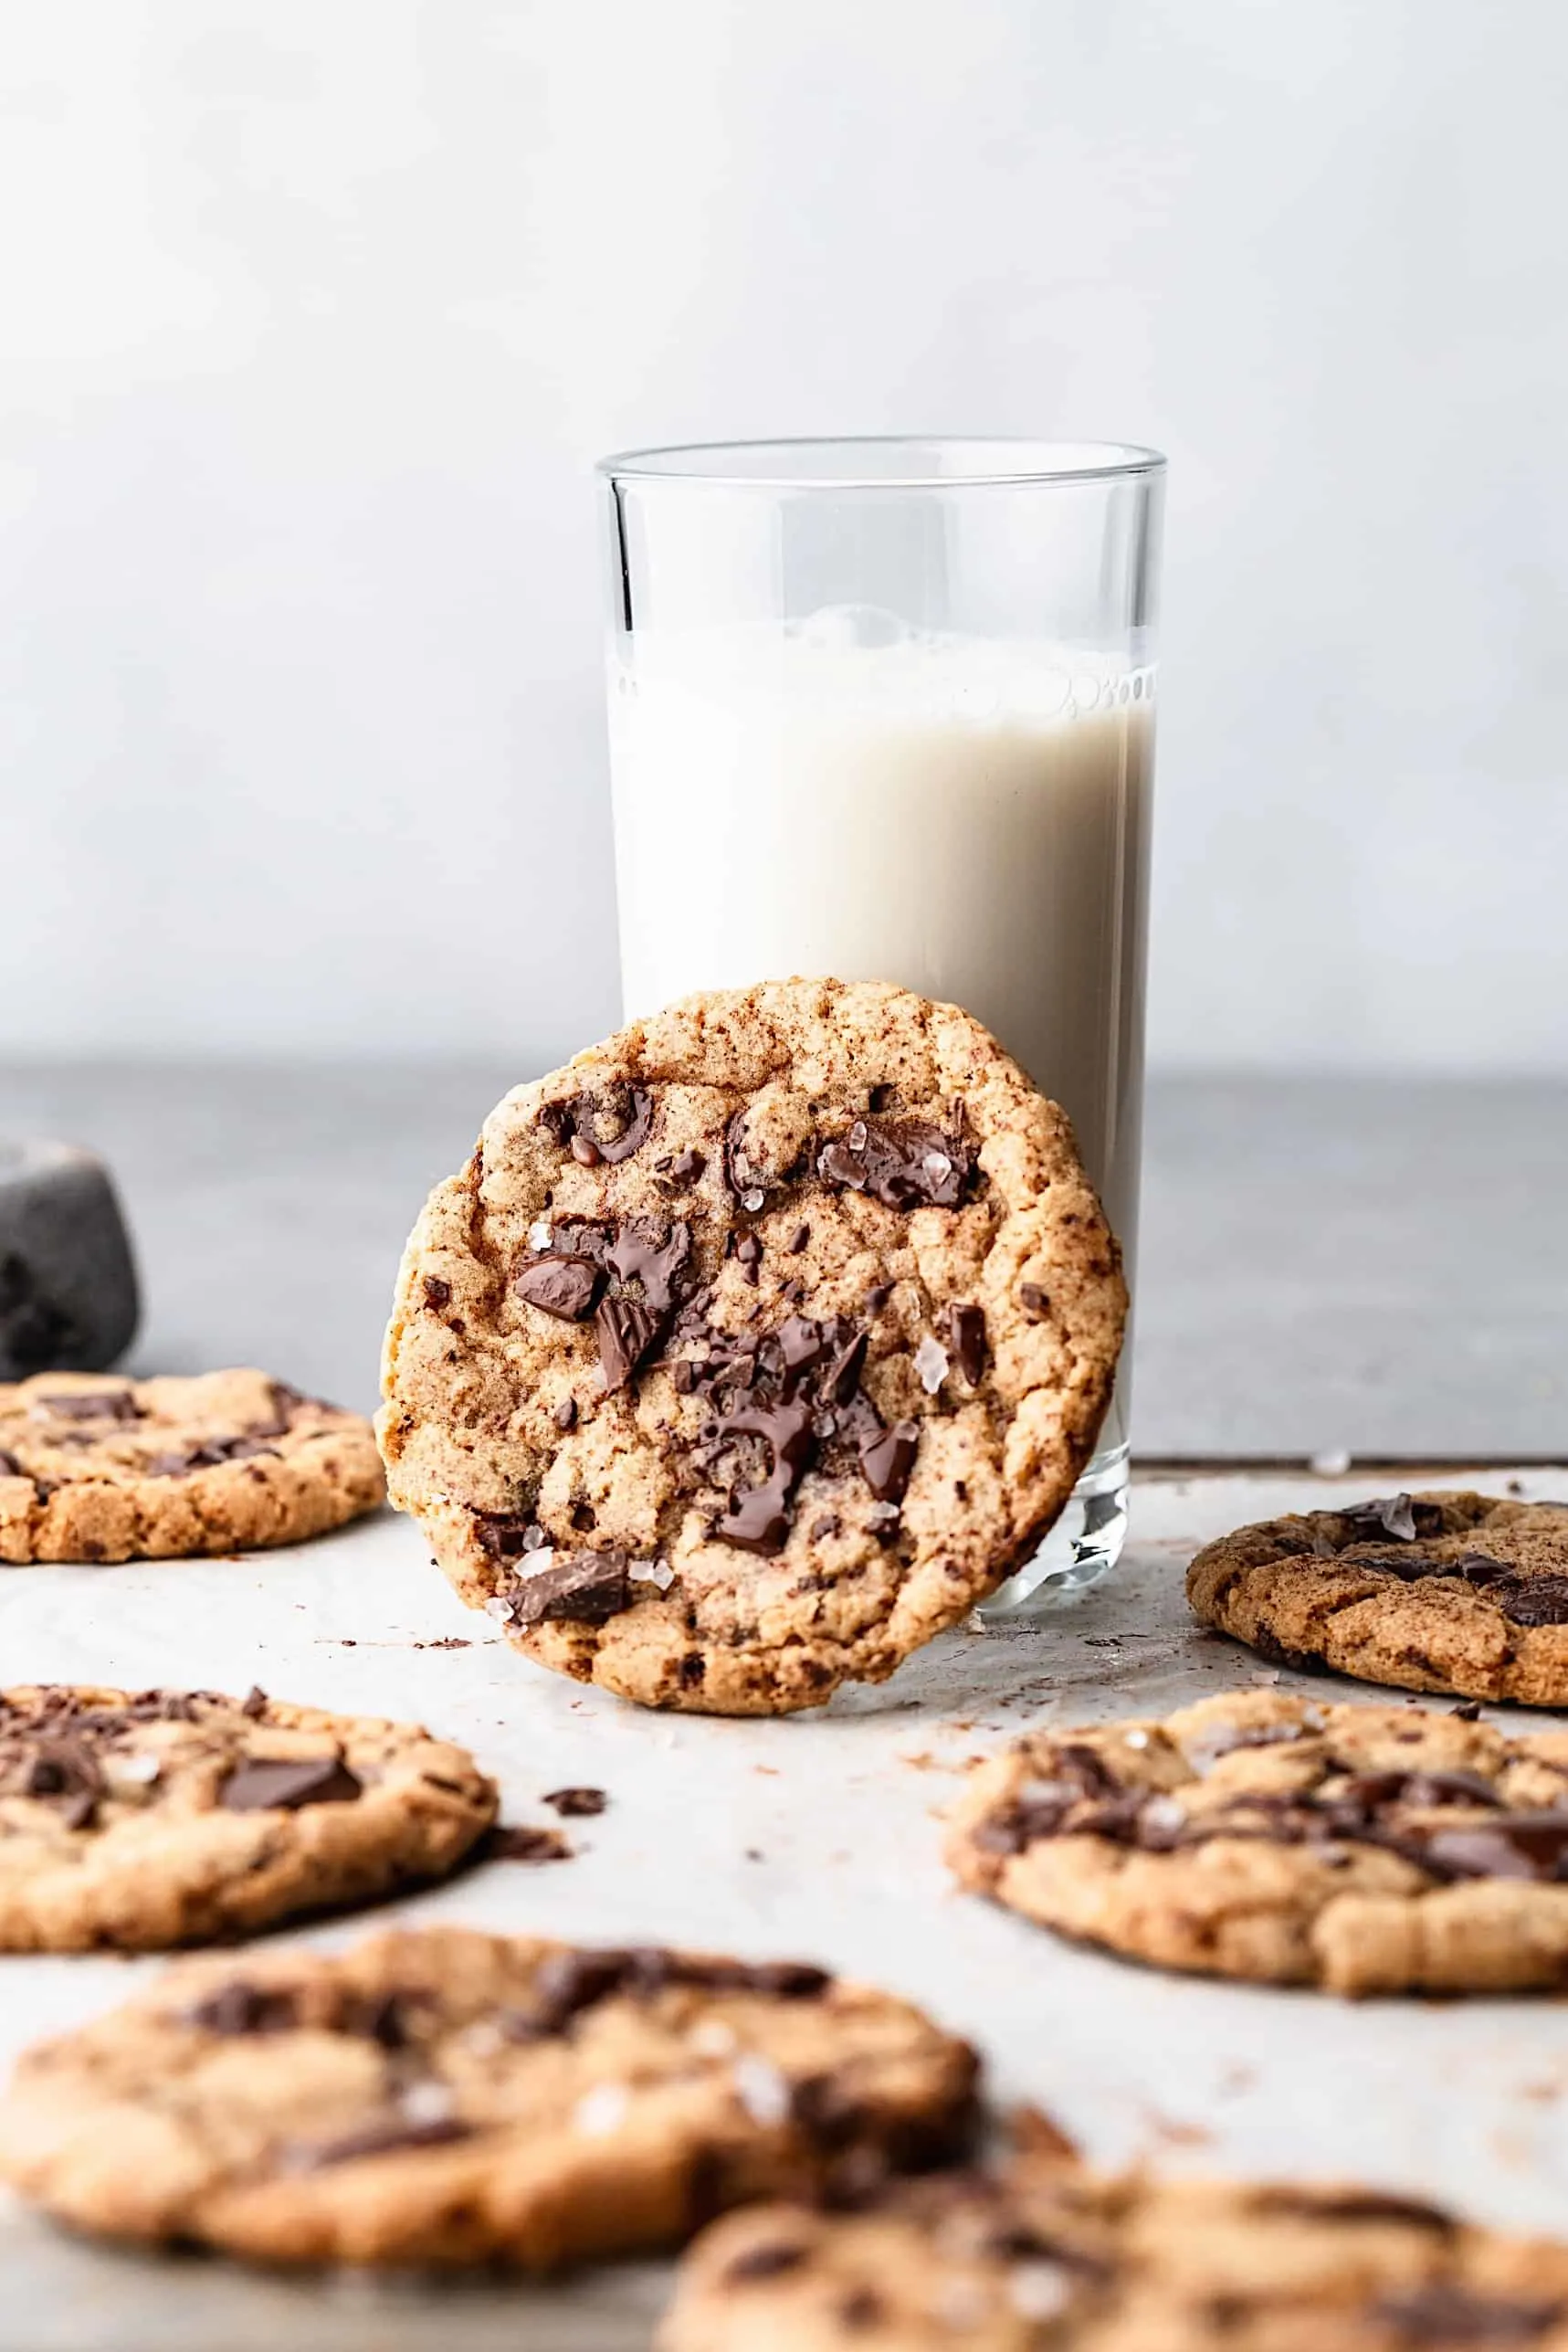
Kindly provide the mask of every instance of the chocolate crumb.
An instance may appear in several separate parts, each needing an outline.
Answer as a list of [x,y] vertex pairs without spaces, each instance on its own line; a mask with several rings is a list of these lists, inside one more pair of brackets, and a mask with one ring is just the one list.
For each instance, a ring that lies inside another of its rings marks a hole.
[[542,1800],[563,1818],[584,1818],[601,1815],[605,1809],[608,1801],[605,1790],[593,1786],[563,1787],[545,1794]]
[[1048,1293],[1037,1284],[1026,1282],[1019,1285],[1019,1300],[1026,1313],[1036,1320],[1044,1320],[1048,1316],[1050,1304]]
[[449,1303],[452,1294],[451,1283],[443,1279],[430,1274],[423,1278],[423,1289],[426,1303],[434,1310],[439,1310]]
[[481,1858],[537,1863],[574,1859],[574,1851],[561,1831],[551,1828],[497,1824],[486,1835],[480,1847]]

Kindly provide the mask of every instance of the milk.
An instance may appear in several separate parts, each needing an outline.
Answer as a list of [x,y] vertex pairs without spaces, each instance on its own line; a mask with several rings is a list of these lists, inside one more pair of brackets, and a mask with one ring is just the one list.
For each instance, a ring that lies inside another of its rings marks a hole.
[[1072,1117],[1083,1154],[1131,1262],[1136,1224],[1144,990],[1143,942],[1152,772],[1152,673],[1056,649],[910,638],[874,617],[849,613],[793,628],[633,634],[611,677],[610,711],[623,990],[628,1017],[647,1012],[692,989],[804,974],[892,980],[974,1012]]

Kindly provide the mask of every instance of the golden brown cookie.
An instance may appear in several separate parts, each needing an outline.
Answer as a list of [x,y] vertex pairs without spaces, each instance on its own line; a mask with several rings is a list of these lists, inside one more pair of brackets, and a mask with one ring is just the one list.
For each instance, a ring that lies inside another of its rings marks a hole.
[[685,2260],[658,2349],[661,2352],[1417,2352],[1417,2347],[1568,2352],[1568,2246],[1498,2235],[1425,2203],[1369,2189],[1100,2176],[1069,2166],[1018,2163],[1002,2175],[959,2174],[897,2186],[859,2211],[834,2215],[775,2204],[729,2217],[703,2233]]
[[371,1428],[361,1417],[310,1398],[254,1369],[236,1369],[200,1376],[131,1381],[105,1375],[47,1374],[0,1387],[0,1562],[107,1562],[217,1554],[287,1544],[320,1534],[376,1507],[384,1488]]
[[415,1726],[285,1704],[256,1689],[243,1701],[211,1693],[51,1685],[0,1690],[0,1952],[151,1949],[253,1932],[288,1917],[364,1901],[447,1875],[473,1847],[496,1813],[497,1792],[466,1752]]
[[1164,1967],[1281,1983],[1313,1984],[1341,1994],[1524,1992],[1568,1984],[1568,1731],[1509,1736],[1460,1713],[1318,1703],[1271,1691],[1219,1694],[1166,1717],[1031,1735],[974,1770],[956,1809],[948,1857],[961,1882],[1053,1928]]
[[973,2124],[975,2057],[906,2003],[795,1963],[751,1963],[657,1950],[605,1951],[442,1928],[379,1935],[335,1956],[303,1950],[184,1965],[110,2016],[27,2052],[0,2108],[0,2175],[72,2226],[130,2239],[193,2241],[266,2261],[454,2265],[495,2262],[542,2272],[586,2258],[675,2244],[724,2207],[752,2198],[859,2185],[961,2152]]
[[1351,1510],[1295,1514],[1243,1528],[1198,1552],[1188,1571],[1188,1598],[1200,1619],[1279,1662],[1310,1667],[1324,1664],[1363,1680],[1412,1689],[1556,1707],[1568,1704],[1568,1503],[1500,1500],[1468,1492],[1436,1492],[1381,1497]]
[[821,1703],[843,1679],[884,1680],[911,1650],[962,1619],[1037,1545],[1088,1460],[1111,1389],[1126,1303],[1116,1248],[1078,1160],[1068,1123],[969,1016],[889,986],[798,981],[693,997],[506,1098],[468,1166],[432,1195],[406,1250],[385,1354],[381,1436],[394,1502],[415,1515],[463,1598],[489,1610],[530,1657],[647,1703],[719,1713],[773,1713]]

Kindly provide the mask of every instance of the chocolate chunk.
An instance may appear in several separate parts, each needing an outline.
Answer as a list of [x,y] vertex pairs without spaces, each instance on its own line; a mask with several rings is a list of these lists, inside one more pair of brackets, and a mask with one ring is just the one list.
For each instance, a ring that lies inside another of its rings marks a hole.
[[559,1830],[545,1826],[497,1825],[487,1833],[481,1849],[487,1859],[538,1863],[574,1859],[574,1849]]
[[689,1396],[693,1393],[697,1386],[699,1366],[689,1359],[679,1359],[671,1367],[672,1383],[678,1396]]
[[299,1809],[317,1803],[354,1801],[363,1792],[363,1784],[339,1757],[252,1759],[236,1767],[222,1782],[218,1793],[220,1805],[230,1810]]
[[916,1461],[920,1439],[920,1423],[904,1420],[871,1438],[862,1440],[858,1450],[862,1471],[874,1498],[880,1503],[901,1503]]
[[647,1304],[657,1312],[666,1311],[675,1303],[679,1281],[691,1256],[691,1228],[682,1221],[670,1229],[660,1228],[650,1219],[631,1219],[619,1229],[607,1253],[607,1262],[621,1282],[639,1281]]
[[961,1204],[973,1171],[973,1155],[963,1143],[922,1122],[856,1120],[843,1137],[824,1143],[817,1155],[817,1172],[827,1181],[868,1195],[892,1208],[906,1210],[926,1205],[952,1208]]
[[1531,1576],[1524,1574],[1500,1576],[1486,1587],[1489,1598],[1499,1602],[1506,1618],[1512,1623],[1527,1628],[1568,1624],[1568,1574],[1548,1572]]
[[567,1553],[552,1553],[549,1564],[516,1578],[506,1592],[515,1625],[526,1626],[545,1620],[601,1624],[630,1606],[626,1555],[621,1551]]
[[542,1533],[525,1514],[473,1512],[472,1516],[475,1536],[481,1549],[492,1559],[504,1562],[515,1559],[525,1548],[531,1548],[529,1538],[532,1535],[536,1545],[542,1538]]
[[1480,2294],[1449,2281],[1435,2281],[1385,2293],[1366,2307],[1367,2318],[1394,2331],[1403,2348],[1530,2344],[1539,2339],[1564,2315],[1563,2302]]
[[810,1238],[810,1226],[803,1222],[796,1229],[785,1246],[787,1254],[795,1255],[799,1254],[806,1248]]
[[1030,1282],[1020,1283],[1018,1290],[1019,1302],[1028,1315],[1035,1320],[1045,1320],[1049,1314],[1050,1302],[1048,1293],[1039,1285]]
[[658,1164],[660,1172],[667,1175],[677,1183],[684,1186],[693,1183],[703,1174],[707,1164],[704,1155],[699,1151],[689,1147],[668,1159]]
[[1452,2215],[1427,2201],[1367,2189],[1276,2185],[1258,2189],[1252,2199],[1253,2210],[1274,2215],[1289,2215],[1309,2220],[1331,2218],[1336,2220],[1383,2222],[1427,2230],[1443,2236],[1452,2236],[1456,2227]]
[[763,1245],[755,1234],[748,1231],[740,1236],[734,1246],[734,1257],[741,1265],[746,1281],[754,1287],[757,1282],[763,1254]]
[[603,1155],[598,1145],[591,1137],[579,1133],[572,1136],[569,1149],[574,1159],[584,1167],[593,1168],[602,1164]]
[[571,1323],[583,1322],[593,1312],[604,1277],[594,1264],[583,1258],[551,1255],[528,1262],[514,1277],[513,1288],[524,1301],[560,1320]]
[[649,1308],[628,1297],[603,1299],[596,1311],[595,1319],[605,1394],[611,1394],[626,1386],[660,1335],[661,1321]]
[[862,1331],[853,1336],[834,1358],[822,1387],[826,1397],[838,1406],[847,1405],[854,1396],[859,1385],[868,1346],[868,1335]]
[[475,2127],[454,2117],[414,2124],[399,2118],[369,2125],[359,2130],[323,2143],[296,2145],[286,2151],[281,2168],[287,2171],[310,2171],[367,2157],[374,2157],[396,2151],[447,2144],[471,2136]]
[[91,1826],[105,1782],[92,1756],[74,1740],[56,1738],[38,1741],[26,1761],[20,1793],[53,1806],[61,1825],[69,1831]]
[[818,1516],[808,1530],[811,1542],[825,1542],[841,1532],[841,1521],[837,1514],[829,1513]]
[[774,2240],[748,2249],[727,2264],[721,2275],[725,2283],[738,2283],[775,2276],[801,2266],[807,2260],[808,2249],[797,2241]]
[[1375,1498],[1341,1514],[1346,1524],[1359,1534],[1374,1539],[1381,1532],[1401,1542],[1415,1542],[1418,1536],[1441,1533],[1442,1507],[1424,1503],[1416,1505],[1407,1491],[1388,1497]]
[[125,1423],[144,1418],[129,1389],[123,1389],[43,1395],[35,1399],[33,1411],[58,1419],[79,1422],[104,1420]]
[[726,1417],[720,1424],[721,1440],[749,1436],[759,1438],[770,1448],[770,1472],[762,1484],[731,1499],[731,1508],[717,1521],[713,1532],[723,1542],[766,1556],[778,1552],[788,1537],[790,1500],[816,1446],[812,1408],[802,1403],[782,1402],[770,1407],[760,1406]]
[[241,1703],[240,1711],[247,1718],[255,1719],[264,1714],[268,1703],[266,1692],[253,1683]]
[[865,1295],[864,1303],[866,1312],[872,1315],[879,1314],[893,1294],[894,1284],[889,1281],[870,1285]]
[[[619,1135],[608,1141],[597,1132],[596,1123],[594,1138],[600,1155],[606,1163],[617,1165],[636,1153],[647,1139],[652,1125],[655,1102],[650,1092],[633,1087],[629,1095],[629,1114]],[[579,1103],[580,1115],[585,1109],[589,1117],[594,1115],[590,1106]]]
[[578,1408],[574,1398],[568,1397],[556,1407],[552,1417],[556,1427],[563,1432],[569,1432],[574,1428],[578,1416]]
[[187,2022],[227,2039],[289,2031],[300,2023],[296,1995],[291,1989],[265,1988],[237,1978],[184,2013]]
[[700,1652],[689,1652],[680,1659],[678,1670],[678,1680],[680,1687],[689,1689],[700,1688],[705,1680],[707,1662]]
[[1450,1878],[1498,1878],[1556,1883],[1568,1872],[1568,1811],[1538,1810],[1503,1813],[1494,1819],[1472,1825],[1438,1828],[1423,1835],[1416,1851],[1422,1862]]
[[577,2015],[606,1999],[623,1995],[650,1999],[671,1986],[789,2000],[816,1999],[833,1982],[827,1972],[808,1964],[791,1962],[756,1963],[689,1956],[658,1947],[610,1948],[563,1951],[542,1963],[534,1980],[535,2007],[531,2015],[515,2021],[521,2040],[563,2032]]
[[978,1387],[983,1376],[987,1356],[987,1340],[984,1311],[976,1304],[953,1303],[948,1309],[949,1345],[963,1379],[971,1388]]
[[1450,1712],[1454,1719],[1470,1723],[1480,1721],[1481,1710],[1479,1702],[1469,1699],[1454,1707]]
[[853,2333],[877,2327],[887,2315],[888,2307],[880,2295],[869,2286],[861,2285],[852,2289],[839,2300],[837,2306],[838,2323],[847,2331]]
[[26,1475],[21,1464],[13,1454],[0,1448],[0,1476],[12,1477],[21,1477]]
[[584,1818],[600,1815],[605,1811],[608,1800],[604,1789],[590,1786],[566,1787],[546,1793],[542,1801],[550,1806],[563,1818]]
[[432,1275],[423,1277],[422,1286],[426,1303],[433,1310],[442,1309],[449,1303],[452,1294],[452,1286],[447,1280]]
[[792,1314],[774,1334],[778,1343],[785,1373],[794,1376],[811,1370],[826,1361],[833,1349],[831,1327],[808,1317]]

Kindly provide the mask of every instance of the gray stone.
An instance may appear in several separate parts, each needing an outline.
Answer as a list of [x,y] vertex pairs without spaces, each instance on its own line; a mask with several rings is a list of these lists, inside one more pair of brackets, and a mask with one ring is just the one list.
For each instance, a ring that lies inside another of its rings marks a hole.
[[45,1139],[0,1140],[0,1379],[16,1379],[44,1370],[107,1368],[123,1354],[135,1334],[139,1311],[138,1289],[129,1235],[109,1170],[93,1154],[80,1147]]

